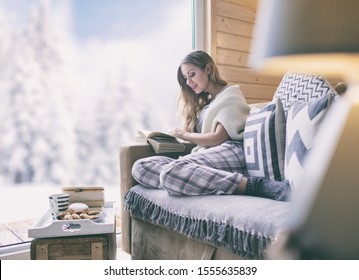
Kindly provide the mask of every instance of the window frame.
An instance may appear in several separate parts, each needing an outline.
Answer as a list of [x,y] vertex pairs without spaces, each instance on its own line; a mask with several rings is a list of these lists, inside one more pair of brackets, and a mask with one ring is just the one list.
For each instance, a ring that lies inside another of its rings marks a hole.
[[31,242],[29,241],[23,241],[25,242],[14,244],[8,245],[1,247],[0,248],[0,260],[30,260],[30,246]]
[[192,0],[192,48],[195,50],[202,50],[211,53],[211,48],[212,50],[211,43],[211,31],[212,9],[212,0]]

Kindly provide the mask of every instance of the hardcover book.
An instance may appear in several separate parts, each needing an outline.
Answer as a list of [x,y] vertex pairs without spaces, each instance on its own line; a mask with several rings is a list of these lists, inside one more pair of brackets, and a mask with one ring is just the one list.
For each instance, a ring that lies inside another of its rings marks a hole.
[[90,207],[100,207],[104,206],[105,199],[104,192],[104,187],[98,186],[70,186],[68,187],[64,187],[63,186],[62,191],[69,194],[69,203],[81,202],[84,203]]
[[163,153],[178,152],[183,152],[185,149],[185,144],[175,137],[169,134],[157,131],[142,130],[138,130],[139,139],[143,139],[149,143],[157,154]]

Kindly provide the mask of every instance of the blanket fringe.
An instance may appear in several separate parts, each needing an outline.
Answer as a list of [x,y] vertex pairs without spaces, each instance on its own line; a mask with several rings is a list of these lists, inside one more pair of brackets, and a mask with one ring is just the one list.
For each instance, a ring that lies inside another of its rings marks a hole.
[[183,216],[177,213],[174,213],[156,204],[140,194],[130,190],[125,197],[125,207],[130,213],[130,215],[143,220],[148,220],[155,224],[163,226],[171,230],[176,231],[189,237],[194,239],[212,244],[217,247],[221,247],[233,253],[249,259],[264,259],[266,248],[271,243],[272,239],[264,236],[260,236],[237,228],[224,222],[222,222]]

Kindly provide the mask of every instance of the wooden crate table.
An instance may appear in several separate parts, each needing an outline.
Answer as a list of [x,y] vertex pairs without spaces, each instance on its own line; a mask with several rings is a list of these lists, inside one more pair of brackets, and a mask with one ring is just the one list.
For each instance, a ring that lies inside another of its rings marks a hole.
[[30,248],[31,254],[31,259],[36,260],[88,260],[92,259],[97,260],[105,260],[116,259],[116,227],[115,212],[113,206],[113,202],[106,202],[104,206],[99,209],[93,209],[100,210],[100,217],[97,221],[88,219],[62,220],[54,220],[49,209],[32,227],[28,228],[28,237],[32,239]]
[[31,246],[30,248],[32,260],[107,260],[116,259],[116,236],[115,232],[110,234],[105,234],[87,235],[64,237],[40,238],[36,238],[31,241]]

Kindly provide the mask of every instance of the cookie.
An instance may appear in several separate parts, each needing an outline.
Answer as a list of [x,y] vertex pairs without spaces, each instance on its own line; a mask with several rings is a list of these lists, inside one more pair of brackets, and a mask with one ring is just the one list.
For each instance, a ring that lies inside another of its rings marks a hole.
[[68,211],[72,213],[73,213],[80,211],[87,212],[89,208],[88,205],[87,205],[83,203],[73,203],[68,206]]

